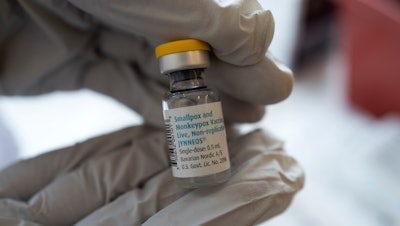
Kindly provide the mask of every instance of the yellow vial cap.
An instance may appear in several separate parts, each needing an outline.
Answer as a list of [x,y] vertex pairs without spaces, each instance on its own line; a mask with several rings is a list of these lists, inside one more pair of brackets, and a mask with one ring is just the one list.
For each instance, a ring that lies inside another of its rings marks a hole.
[[183,40],[174,41],[159,45],[156,49],[155,52],[159,62],[160,72],[163,74],[167,74],[175,71],[192,69],[201,68],[208,68],[210,63],[209,56],[209,52],[211,51],[211,47],[205,42],[199,40],[193,39],[185,39]]
[[166,55],[183,52],[192,51],[202,50],[207,51],[211,51],[211,49],[208,43],[195,39],[186,39],[182,40],[174,41],[162,44],[157,47],[156,46],[155,54],[156,52],[156,57],[159,58]]

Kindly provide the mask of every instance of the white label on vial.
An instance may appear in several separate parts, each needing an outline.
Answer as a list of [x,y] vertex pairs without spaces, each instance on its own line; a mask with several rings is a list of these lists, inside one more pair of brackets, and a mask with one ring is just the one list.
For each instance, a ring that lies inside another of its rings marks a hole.
[[169,151],[173,174],[174,176],[183,178],[188,177],[194,177],[205,176],[221,172],[230,168],[230,163],[223,117],[220,101],[211,103],[172,109],[164,111],[164,117],[167,129],[167,134],[169,141]]

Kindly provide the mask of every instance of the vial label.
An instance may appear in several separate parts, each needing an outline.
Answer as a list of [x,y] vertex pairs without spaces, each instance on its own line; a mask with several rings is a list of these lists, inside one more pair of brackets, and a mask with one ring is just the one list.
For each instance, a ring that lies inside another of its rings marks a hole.
[[164,112],[164,116],[169,144],[170,161],[172,166],[173,175],[180,178],[205,176],[221,172],[230,168],[230,163],[225,128],[221,106],[221,102],[210,103],[166,110]]

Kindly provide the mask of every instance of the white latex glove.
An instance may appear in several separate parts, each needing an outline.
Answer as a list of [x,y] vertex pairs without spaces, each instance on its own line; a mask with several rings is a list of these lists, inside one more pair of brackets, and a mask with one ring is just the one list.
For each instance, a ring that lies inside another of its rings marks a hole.
[[287,208],[293,196],[303,185],[303,173],[297,162],[282,151],[282,143],[261,131],[257,131],[228,141],[231,155],[233,177],[226,183],[218,186],[189,190],[178,187],[173,181],[172,174],[169,166],[164,131],[144,126],[129,128],[67,148],[45,154],[36,158],[23,161],[0,172],[0,223],[20,219],[46,225],[155,225],[253,225],[264,221],[278,214]]
[[15,18],[12,25],[4,26],[5,31],[0,44],[4,49],[1,53],[0,95],[31,95],[44,93],[56,90],[69,90],[88,88],[111,96],[130,107],[142,115],[149,124],[163,126],[161,100],[169,85],[166,76],[160,75],[157,62],[154,55],[154,46],[164,42],[185,38],[195,38],[208,42],[212,47],[215,54],[212,58],[211,67],[206,72],[206,78],[210,86],[219,90],[225,114],[225,120],[229,122],[255,122],[262,118],[266,105],[278,102],[286,98],[291,92],[293,81],[291,71],[276,62],[266,53],[273,36],[274,24],[271,13],[262,9],[256,0],[218,1],[214,0],[194,1],[181,0],[115,1],[83,0],[70,1],[28,0],[19,0],[19,5],[15,2],[10,3],[9,10],[3,9],[6,18]]

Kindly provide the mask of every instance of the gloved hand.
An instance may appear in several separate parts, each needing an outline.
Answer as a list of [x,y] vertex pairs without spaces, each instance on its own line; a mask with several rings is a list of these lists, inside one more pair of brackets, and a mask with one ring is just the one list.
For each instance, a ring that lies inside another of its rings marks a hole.
[[208,42],[212,47],[215,55],[212,59],[211,66],[206,72],[207,83],[219,91],[221,98],[226,122],[255,122],[262,118],[266,104],[273,104],[286,98],[291,92],[293,81],[291,71],[278,63],[270,56],[265,54],[273,36],[274,24],[271,12],[263,10],[256,0],[218,1],[214,0],[200,1],[168,1],[162,0],[140,1],[114,1],[76,0],[70,1],[20,0],[20,5],[14,2],[8,7],[20,14],[8,15],[7,7],[2,7],[3,12],[13,25],[3,26],[5,36],[0,44],[4,50],[1,58],[0,95],[31,95],[45,93],[57,90],[91,89],[113,97],[142,115],[148,124],[163,126],[161,103],[162,96],[168,88],[168,79],[160,74],[153,48],[160,43],[185,38],[194,38]]
[[[204,1],[96,1],[92,0],[72,1],[21,0],[1,2],[0,12],[1,18],[8,18],[1,21],[0,33],[0,95],[34,95],[59,90],[71,90],[87,88],[112,96],[141,114],[147,123],[158,128],[162,123],[160,98],[167,89],[167,80],[159,74],[157,64],[153,52],[154,46],[163,42],[189,37],[199,39],[210,43],[215,54],[206,78],[211,86],[219,90],[223,105],[225,118],[229,123],[258,121],[264,114],[264,105],[278,102],[288,96],[292,87],[292,76],[290,71],[265,54],[272,37],[274,24],[270,13],[261,9],[256,1],[239,1],[224,2],[212,0]],[[198,224],[221,225],[248,225],[263,221],[277,214],[286,208],[295,192],[302,188],[303,174],[296,162],[282,151],[282,143],[259,131],[240,137],[231,136],[229,142],[234,172],[233,178],[227,183],[216,187],[193,190],[182,190],[173,183],[167,161],[163,131],[144,124],[144,126],[130,128],[32,159],[23,161],[0,172],[0,214],[4,222],[18,222],[24,220],[47,225],[67,225],[75,223],[83,225],[179,225]]]
[[172,174],[169,166],[164,132],[150,127],[139,126],[129,128],[67,148],[45,154],[35,158],[23,161],[6,169],[0,173],[0,225],[2,218],[24,219],[46,225],[130,225],[252,225],[262,222],[283,211],[289,204],[294,194],[302,187],[303,179],[302,171],[295,160],[285,154],[282,149],[282,143],[261,131],[257,131],[228,141],[231,156],[233,176],[227,183],[213,187],[188,190],[178,187],[173,181]]

